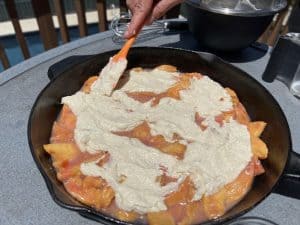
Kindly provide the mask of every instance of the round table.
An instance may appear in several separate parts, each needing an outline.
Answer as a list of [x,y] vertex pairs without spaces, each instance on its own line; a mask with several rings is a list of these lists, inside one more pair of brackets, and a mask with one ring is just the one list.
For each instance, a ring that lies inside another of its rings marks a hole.
[[[90,225],[99,223],[83,218],[79,214],[62,208],[53,201],[46,187],[45,183],[32,158],[27,141],[27,123],[30,110],[39,92],[48,82],[47,71],[50,65],[68,56],[75,55],[94,54],[118,48],[122,45],[112,42],[112,33],[108,31],[87,37],[58,47],[23,62],[5,71],[0,74],[0,105],[1,110],[0,133],[0,225],[25,225],[69,224],[76,225],[83,224]],[[269,89],[284,110],[291,128],[294,150],[300,152],[300,101],[292,96],[285,85],[277,81],[270,83],[263,82],[261,77],[270,56],[270,50],[260,46],[255,48],[251,47],[239,54],[220,55],[226,60],[246,71]],[[267,218],[279,224],[299,225],[300,221],[300,200],[295,199],[275,194],[271,194],[260,204],[244,216],[257,216]],[[200,50],[199,46],[188,31],[180,33],[168,33],[152,39],[138,42],[135,46],[161,46]]]

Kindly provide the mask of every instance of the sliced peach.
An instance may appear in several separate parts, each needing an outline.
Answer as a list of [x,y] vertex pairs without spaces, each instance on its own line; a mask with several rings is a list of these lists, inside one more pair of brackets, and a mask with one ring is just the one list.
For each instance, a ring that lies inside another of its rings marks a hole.
[[156,69],[168,72],[177,72],[177,68],[175,66],[169,65],[161,65],[157,67],[154,68]]
[[254,136],[259,137],[262,133],[264,130],[266,126],[266,123],[262,121],[257,121],[253,122],[250,122],[248,125],[248,129],[250,133]]
[[239,123],[247,125],[250,121],[249,115],[247,113],[244,107],[241,103],[238,103],[236,107],[234,108],[235,114],[235,118]]
[[72,130],[68,129],[60,124],[61,123],[54,122],[53,129],[52,127],[52,132],[50,142],[53,143],[69,143],[74,141],[74,134]]
[[230,96],[232,100],[233,106],[236,106],[239,102],[239,100],[235,92],[234,90],[233,92],[233,90],[229,88],[225,88],[225,89]]
[[93,76],[91,77],[87,80],[85,82],[81,89],[83,92],[88,93],[90,92],[92,84],[98,79],[98,76]]
[[70,130],[74,130],[76,126],[76,117],[75,115],[68,106],[64,104],[61,111],[57,121],[59,124],[61,126],[65,128]]
[[213,195],[205,196],[202,198],[204,210],[206,215],[209,219],[213,219],[218,217],[224,214],[226,209],[225,210],[225,205],[224,203],[226,195],[226,193],[224,189],[221,189],[221,190],[214,194]]
[[186,206],[186,214],[184,218],[177,224],[180,225],[188,225],[196,223],[199,223],[199,221],[203,221],[207,218],[206,217],[204,210],[203,205],[201,201],[195,201],[188,203]]
[[53,163],[53,165],[57,171],[57,178],[62,181],[66,180],[73,176],[80,174],[80,170],[79,165],[74,165],[70,164],[70,161],[76,159],[81,153],[74,143],[58,143],[56,144],[52,144],[44,145],[44,147],[45,151],[49,153],[51,156]]
[[226,111],[222,113],[223,115],[223,119],[225,122],[229,122],[230,118],[232,118],[234,114],[234,112],[232,111]]
[[262,174],[266,171],[265,170],[262,165],[260,160],[257,158],[255,156],[253,161],[254,163],[254,175],[257,176]]
[[147,122],[146,122],[141,123],[141,124],[129,131],[113,132],[115,134],[132,138],[136,138],[146,145],[151,147],[156,148],[163,152],[167,154],[173,155],[180,159],[182,159],[184,155],[186,148],[186,146],[176,141],[172,143],[166,141],[164,137],[162,135],[158,135],[152,136],[150,130],[150,128]]
[[154,98],[157,94],[156,94],[153,92],[126,92],[127,96],[129,96],[129,97],[134,99],[135,100],[140,102],[143,103],[147,102]]
[[160,150],[165,153],[172,155],[177,156],[178,159],[183,159],[185,151],[186,151],[186,146],[178,142],[173,142],[175,143],[169,143],[161,147]]
[[172,205],[186,203],[191,201],[195,193],[195,188],[193,183],[189,177],[187,177],[180,185],[177,191],[175,191],[165,197],[165,202],[168,207],[174,206]]
[[57,170],[57,175],[60,180],[64,180],[69,178],[78,174],[80,170],[80,164],[83,162],[87,162],[94,161],[102,157],[105,153],[106,152],[100,152],[96,154],[92,154],[85,152],[81,152],[78,148],[74,143],[55,143],[57,144],[52,144],[44,145],[44,149],[51,155],[53,161],[53,165]]
[[114,214],[117,218],[123,221],[130,222],[132,222],[139,218],[139,214],[135,212],[131,212],[125,211],[121,209],[118,209]]
[[195,123],[199,126],[202,131],[206,130],[207,126],[203,124],[203,122],[205,119],[203,116],[202,118],[198,112],[196,112],[195,115]]
[[[179,77],[179,81],[175,83],[172,87],[169,88],[164,92],[157,94],[156,94],[152,92],[127,92],[127,95],[132,98],[143,103],[152,100],[151,104],[153,107],[159,104],[160,100],[167,97],[179,100],[180,98],[180,91],[186,89],[190,86],[190,79],[195,78],[199,79],[203,76],[202,75],[198,73],[185,73],[187,74],[183,74]],[[160,68],[164,68],[164,65],[163,67]]]
[[247,166],[239,175],[234,181],[228,184],[224,187],[226,194],[226,203],[227,205],[231,205],[235,203],[243,197],[248,191],[251,187],[253,181],[254,175],[254,163],[252,160]]
[[178,181],[177,180],[177,178],[171,177],[165,174],[158,176],[156,180],[156,181],[160,183],[161,186],[164,186],[170,183]]
[[174,219],[171,214],[165,211],[161,211],[159,212],[155,212],[147,213],[147,218],[149,225],[175,225],[175,223]]
[[[57,169],[57,177],[59,180],[64,182],[65,181],[72,177],[77,176],[79,176],[81,174],[80,169],[80,165],[75,165],[77,166],[73,165],[75,166],[69,166],[63,167],[59,169]],[[67,162],[66,160],[65,162]]]
[[175,205],[174,205],[170,207],[169,206],[167,211],[171,214],[171,215],[174,219],[177,225],[179,221],[183,221],[186,216],[186,208],[187,204],[177,204]]
[[45,148],[46,152],[50,154],[53,160],[53,165],[57,168],[61,167],[63,165],[64,161],[68,161],[73,159],[75,158],[81,153],[75,144],[69,143],[58,143],[56,144],[50,144],[44,145],[44,150]]
[[104,181],[103,179],[99,177],[85,176],[83,180],[83,189],[87,189],[91,187],[98,188],[102,187],[102,186],[106,185],[105,179]]
[[82,192],[82,185],[83,181],[81,177],[79,176],[75,176],[73,177],[72,177],[66,181],[65,180],[64,185],[66,189],[72,196],[81,201],[82,197],[81,198]]
[[107,186],[107,187],[100,189],[99,198],[97,202],[98,203],[96,207],[99,208],[107,208],[111,203],[115,196],[114,190],[111,187]]
[[260,159],[266,159],[268,155],[268,149],[265,143],[259,138],[252,135],[250,136],[251,142],[251,146],[253,154],[259,158]]
[[[81,202],[85,204],[90,205],[98,209],[108,207],[111,203],[114,197],[114,192],[112,188],[108,186],[101,186],[99,189],[99,183],[97,183],[97,181],[90,179],[82,178],[82,176],[76,176],[78,177],[73,177],[66,181],[64,184],[68,192],[74,197]],[[97,178],[100,179],[102,178]]]
[[232,118],[234,114],[234,111],[225,111],[227,112],[222,112],[222,113],[216,116],[215,117],[215,121],[221,126],[223,126],[224,122],[229,122],[230,118]]
[[178,100],[180,100],[180,91],[186,89],[190,86],[190,80],[193,78],[201,79],[202,75],[198,73],[186,73],[181,75],[178,82],[177,82],[165,92],[159,94],[154,98],[152,102],[152,106],[156,106],[160,101],[163,98],[167,97],[172,98]]

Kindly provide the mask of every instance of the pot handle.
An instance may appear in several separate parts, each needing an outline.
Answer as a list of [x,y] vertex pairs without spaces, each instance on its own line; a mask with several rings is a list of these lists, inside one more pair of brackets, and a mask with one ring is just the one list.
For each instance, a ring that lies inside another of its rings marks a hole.
[[66,58],[62,60],[57,62],[49,67],[48,72],[48,78],[51,80],[55,79],[57,77],[64,72],[74,66],[78,64],[80,64],[94,56],[92,55],[78,55],[76,56],[71,56]]
[[186,20],[182,20],[180,21],[170,21],[164,22],[164,28],[169,30],[170,31],[188,31],[188,22]]
[[291,151],[290,157],[284,174],[283,175],[280,181],[274,191],[276,193],[299,199],[300,199],[300,154],[297,153],[293,151]]

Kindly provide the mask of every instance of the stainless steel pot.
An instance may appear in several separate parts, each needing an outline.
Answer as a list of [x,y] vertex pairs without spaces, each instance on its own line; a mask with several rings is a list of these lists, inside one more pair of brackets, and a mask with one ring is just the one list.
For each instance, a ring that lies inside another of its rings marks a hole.
[[287,7],[287,0],[186,0],[183,5],[185,14],[188,20],[190,30],[202,46],[215,50],[228,51],[240,50],[255,42],[266,29],[271,22],[274,15]]

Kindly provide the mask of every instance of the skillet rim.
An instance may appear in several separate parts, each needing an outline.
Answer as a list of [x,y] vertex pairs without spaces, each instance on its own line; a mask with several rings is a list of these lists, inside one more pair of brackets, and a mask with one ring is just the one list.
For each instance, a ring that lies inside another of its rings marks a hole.
[[[243,215],[253,209],[270,195],[279,184],[285,173],[286,173],[291,156],[292,148],[291,134],[289,125],[286,117],[282,109],[277,101],[269,91],[269,90],[248,73],[217,56],[211,53],[182,49],[183,48],[163,47],[151,47],[147,46],[145,47],[132,47],[131,50],[137,49],[146,51],[151,50],[173,50],[183,53],[192,53],[196,54],[206,61],[215,62],[220,63],[238,72],[243,76],[245,76],[249,79],[264,92],[273,103],[273,107],[276,107],[283,119],[281,122],[285,127],[287,131],[288,145],[287,147],[288,151],[286,162],[284,167],[272,188],[257,202],[246,209],[233,215],[222,218],[217,218],[203,222],[201,225],[225,223],[234,220],[234,219]],[[49,80],[49,82],[39,93],[35,100],[30,112],[27,127],[27,137],[30,150],[35,163],[45,182],[48,190],[55,203],[62,207],[76,212],[89,219],[107,224],[109,223],[127,225],[133,225],[137,223],[125,222],[98,211],[86,205],[81,206],[71,205],[60,200],[57,196],[54,190],[54,185],[51,180],[47,175],[42,166],[38,161],[37,156],[34,151],[31,136],[31,125],[36,106],[44,93],[61,74]],[[78,56],[89,56],[92,58],[104,54],[112,55],[118,51],[118,49],[95,54],[85,55],[75,55]],[[49,68],[53,65],[73,56],[69,56],[51,65]],[[62,74],[68,70],[67,68]],[[89,60],[86,59],[82,61]]]

